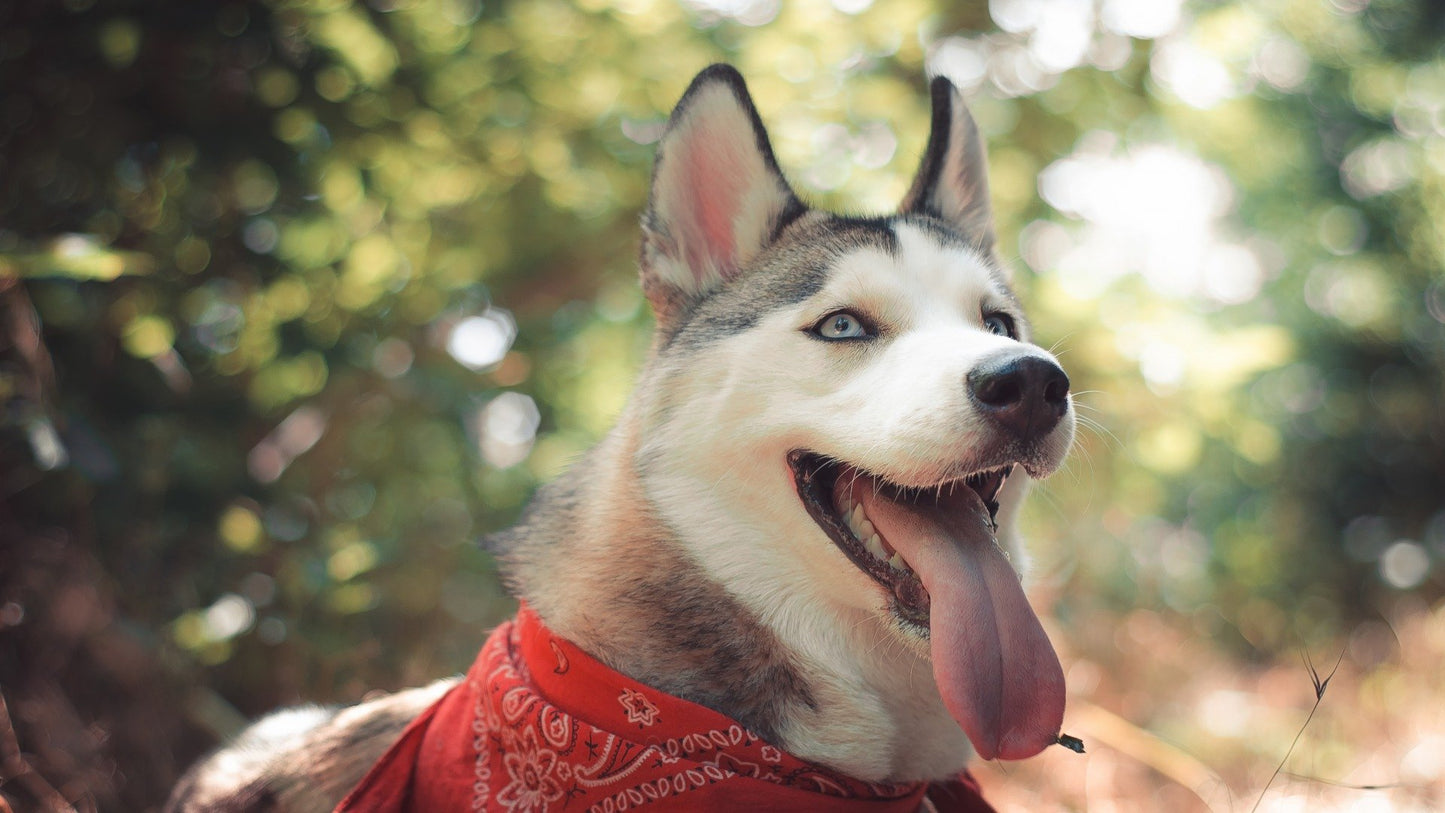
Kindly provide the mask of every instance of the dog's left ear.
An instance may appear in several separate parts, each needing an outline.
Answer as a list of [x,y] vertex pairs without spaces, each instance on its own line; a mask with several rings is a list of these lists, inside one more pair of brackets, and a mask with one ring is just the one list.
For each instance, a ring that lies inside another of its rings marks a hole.
[[740,74],[729,65],[713,65],[697,75],[675,108],[661,138],[653,174],[649,206],[644,216],[640,265],[643,287],[661,325],[672,321],[690,305],[743,273],[775,236],[780,225],[804,209],[780,173],[767,136]]
[[962,96],[947,78],[938,76],[931,83],[932,121],[929,139],[919,170],[899,209],[902,213],[925,214],[941,219],[950,224],[982,251],[992,253],[995,244],[987,177],[987,162],[984,142]]

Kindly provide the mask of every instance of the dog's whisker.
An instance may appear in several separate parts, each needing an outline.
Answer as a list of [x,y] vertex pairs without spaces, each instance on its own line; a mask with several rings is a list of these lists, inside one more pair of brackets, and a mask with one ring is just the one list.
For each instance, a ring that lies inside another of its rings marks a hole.
[[[1097,420],[1089,416],[1077,415],[1077,420],[1080,427],[1096,436],[1107,445],[1111,442],[1115,448],[1123,449],[1124,445],[1114,432]],[[1078,447],[1081,453],[1087,454],[1087,447],[1080,444]]]
[[1071,332],[1059,337],[1054,341],[1048,349],[1048,352],[1056,356],[1062,355],[1062,351],[1059,350],[1065,341],[1073,337],[1074,332]]

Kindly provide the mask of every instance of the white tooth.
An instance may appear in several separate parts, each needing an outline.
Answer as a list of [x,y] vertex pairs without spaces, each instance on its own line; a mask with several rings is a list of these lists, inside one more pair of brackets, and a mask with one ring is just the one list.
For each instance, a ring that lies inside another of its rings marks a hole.
[[898,571],[909,571],[910,569],[899,553],[894,553],[892,557],[889,559],[888,563],[891,568]]
[[887,559],[887,554],[882,544],[881,539],[876,533],[868,536],[865,545],[868,551],[876,557],[880,559]]
[[865,540],[874,533],[873,527],[871,523],[868,519],[866,513],[860,504],[850,516],[849,521],[850,528],[858,539]]

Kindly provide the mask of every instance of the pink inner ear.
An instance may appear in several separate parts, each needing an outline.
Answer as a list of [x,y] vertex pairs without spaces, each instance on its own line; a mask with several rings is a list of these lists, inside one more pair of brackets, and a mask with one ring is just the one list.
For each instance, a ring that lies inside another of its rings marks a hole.
[[683,228],[682,242],[686,247],[688,265],[701,288],[707,288],[706,275],[717,272],[725,281],[737,272],[735,229],[737,216],[743,204],[742,198],[749,178],[758,174],[756,168],[747,166],[747,154],[719,134],[703,131],[684,142],[685,152],[676,177],[681,188],[674,200],[678,203],[677,221]]

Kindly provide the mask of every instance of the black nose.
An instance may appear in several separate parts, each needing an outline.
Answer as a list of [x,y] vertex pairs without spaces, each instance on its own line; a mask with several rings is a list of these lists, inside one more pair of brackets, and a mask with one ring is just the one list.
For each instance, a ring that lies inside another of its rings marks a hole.
[[1056,426],[1068,408],[1069,379],[1062,369],[1052,362],[1037,356],[1010,353],[985,359],[966,375],[969,395],[982,411],[1024,440],[1044,435]]

